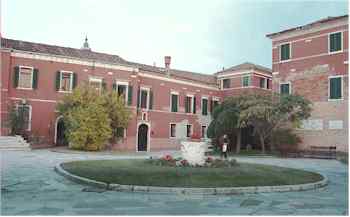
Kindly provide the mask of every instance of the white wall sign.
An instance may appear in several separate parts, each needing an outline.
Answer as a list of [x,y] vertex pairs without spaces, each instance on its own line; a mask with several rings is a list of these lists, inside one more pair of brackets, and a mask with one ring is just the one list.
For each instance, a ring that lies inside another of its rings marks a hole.
[[343,121],[341,120],[330,120],[329,123],[329,129],[343,129]]
[[321,119],[315,119],[311,120],[305,120],[302,122],[301,129],[308,130],[323,130],[323,120]]

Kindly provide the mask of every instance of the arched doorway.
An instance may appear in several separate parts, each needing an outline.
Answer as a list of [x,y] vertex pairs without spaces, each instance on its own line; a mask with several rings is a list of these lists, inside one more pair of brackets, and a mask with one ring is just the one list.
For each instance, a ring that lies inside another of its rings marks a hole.
[[148,141],[149,140],[148,135],[149,128],[147,124],[140,124],[138,128],[138,143],[137,150],[140,151],[147,151]]
[[67,146],[68,144],[68,142],[65,135],[65,130],[66,130],[64,122],[62,117],[59,117],[56,122],[56,135],[55,142],[57,146]]

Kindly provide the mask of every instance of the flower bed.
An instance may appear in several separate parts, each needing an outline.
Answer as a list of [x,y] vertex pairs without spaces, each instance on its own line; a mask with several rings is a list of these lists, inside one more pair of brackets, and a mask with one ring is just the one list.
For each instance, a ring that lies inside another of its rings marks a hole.
[[174,158],[170,155],[166,155],[158,159],[149,159],[148,158],[147,163],[154,165],[162,166],[183,167],[210,167],[214,168],[227,167],[233,167],[238,165],[237,161],[234,159],[229,160],[215,159],[211,157],[207,157],[204,164],[202,165],[190,165],[187,160],[180,157],[178,158]]

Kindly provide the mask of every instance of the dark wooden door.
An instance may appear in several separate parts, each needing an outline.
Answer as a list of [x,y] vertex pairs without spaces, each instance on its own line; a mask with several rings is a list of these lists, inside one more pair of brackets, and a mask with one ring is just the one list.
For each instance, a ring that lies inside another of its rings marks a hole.
[[57,130],[56,141],[56,145],[61,146],[69,145],[68,144],[68,142],[65,135],[65,131],[66,129],[64,123],[62,119],[60,119],[57,124]]
[[139,126],[138,133],[138,151],[147,151],[148,135],[148,126],[146,124],[142,124]]

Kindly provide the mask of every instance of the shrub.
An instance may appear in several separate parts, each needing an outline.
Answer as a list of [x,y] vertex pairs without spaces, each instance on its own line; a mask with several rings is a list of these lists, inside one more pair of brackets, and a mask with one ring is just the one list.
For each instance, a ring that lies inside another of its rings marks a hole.
[[293,153],[297,152],[298,145],[302,142],[299,136],[292,131],[294,130],[287,128],[283,129],[280,129],[276,130],[272,133],[271,140],[271,146],[272,146],[278,151],[279,151],[282,156],[285,156],[289,154],[287,153]]
[[215,168],[226,167],[232,167],[238,165],[237,161],[234,159],[229,160],[215,159],[211,164],[210,166]]

